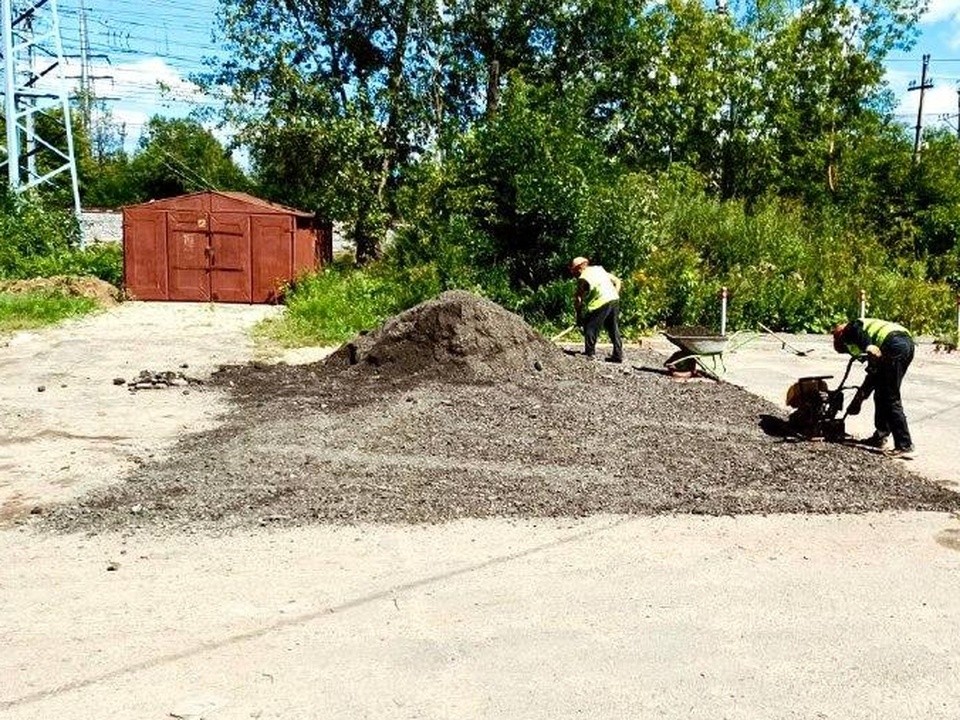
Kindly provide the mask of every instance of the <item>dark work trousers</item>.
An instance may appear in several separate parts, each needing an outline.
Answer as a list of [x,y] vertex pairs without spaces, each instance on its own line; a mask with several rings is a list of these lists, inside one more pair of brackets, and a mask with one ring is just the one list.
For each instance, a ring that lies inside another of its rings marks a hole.
[[618,324],[619,310],[619,301],[615,300],[607,303],[586,315],[583,326],[585,344],[583,353],[588,356],[594,356],[598,337],[601,327],[605,329],[613,345],[611,358],[622,362],[623,356],[622,341]]
[[911,338],[905,335],[894,335],[888,337],[881,346],[881,356],[874,378],[875,427],[878,434],[884,436],[892,433],[895,447],[899,449],[905,449],[913,446],[901,400],[901,386],[903,378],[914,357],[914,344]]

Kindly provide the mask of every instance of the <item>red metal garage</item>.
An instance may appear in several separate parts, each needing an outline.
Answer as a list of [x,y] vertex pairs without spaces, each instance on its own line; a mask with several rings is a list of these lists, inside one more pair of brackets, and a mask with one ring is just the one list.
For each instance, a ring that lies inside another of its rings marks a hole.
[[124,288],[130,297],[140,300],[210,301],[248,303],[268,303],[277,301],[279,287],[303,272],[320,267],[332,258],[332,229],[330,225],[317,223],[312,214],[273,204],[244,193],[205,191],[123,208],[123,246]]

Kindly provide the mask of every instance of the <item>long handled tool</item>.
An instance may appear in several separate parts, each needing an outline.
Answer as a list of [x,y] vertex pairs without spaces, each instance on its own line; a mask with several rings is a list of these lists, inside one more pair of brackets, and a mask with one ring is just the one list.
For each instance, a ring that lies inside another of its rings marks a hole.
[[813,352],[814,348],[810,348],[806,350],[800,350],[791,344],[785,339],[761,323],[758,323],[759,327],[782,343],[781,349],[786,349],[798,356],[806,356]]
[[551,340],[555,342],[561,339],[570,333],[578,327],[577,325],[572,325],[567,328],[552,337]]

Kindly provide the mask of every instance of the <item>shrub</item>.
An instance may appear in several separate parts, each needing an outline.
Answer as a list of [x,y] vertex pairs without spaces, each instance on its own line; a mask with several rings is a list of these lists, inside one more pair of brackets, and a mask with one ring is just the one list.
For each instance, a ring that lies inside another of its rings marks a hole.
[[33,195],[15,195],[8,191],[0,197],[0,258],[0,278],[15,279],[61,275],[92,275],[118,286],[122,283],[122,248],[117,244],[96,244],[81,248],[79,226],[73,213],[48,208]]
[[67,212],[47,209],[35,196],[24,194],[14,194],[8,190],[0,196],[0,237],[4,238],[0,246],[0,277],[11,278],[24,278],[36,275],[38,266],[42,267],[44,263],[53,264],[79,247],[79,226],[74,216]]
[[341,343],[361,331],[373,329],[389,317],[438,293],[439,289],[435,269],[428,265],[400,270],[386,262],[371,263],[360,269],[342,260],[318,272],[302,276],[283,292],[287,311],[283,318],[265,323],[259,330],[261,334],[288,346]]

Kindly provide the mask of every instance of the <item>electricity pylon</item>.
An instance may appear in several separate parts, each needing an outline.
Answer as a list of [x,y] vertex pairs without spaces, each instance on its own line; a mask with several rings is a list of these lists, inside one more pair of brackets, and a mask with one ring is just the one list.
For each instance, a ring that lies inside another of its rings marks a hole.
[[[64,59],[56,0],[35,0],[22,8],[13,8],[13,0],[0,0],[2,8],[3,60],[3,104],[6,143],[0,167],[6,166],[10,188],[15,192],[23,192],[44,183],[65,172],[70,173],[75,211],[79,219],[81,212],[78,181],[67,87],[64,75]],[[41,114],[62,123],[62,138],[52,137],[50,123],[46,125],[47,138],[41,137],[36,121]],[[37,162],[41,156],[44,161],[41,167]],[[59,117],[50,112],[59,110]]]

